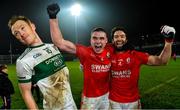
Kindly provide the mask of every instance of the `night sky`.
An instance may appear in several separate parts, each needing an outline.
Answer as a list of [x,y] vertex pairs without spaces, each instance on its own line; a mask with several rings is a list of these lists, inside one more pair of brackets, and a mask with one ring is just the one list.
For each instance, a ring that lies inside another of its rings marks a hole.
[[[31,19],[35,24],[39,35],[45,43],[51,43],[49,28],[49,24],[48,17],[46,10],[47,5],[51,3],[58,3],[61,8],[60,14],[59,12],[58,17],[64,38],[75,42],[75,27],[77,27],[78,42],[85,45],[89,45],[90,31],[95,27],[102,27],[106,29],[109,34],[111,30],[114,26],[123,26],[127,29],[128,37],[132,42],[136,43],[139,38],[146,35],[152,36],[160,32],[159,28],[165,24],[175,27],[177,32],[176,36],[176,40],[180,42],[180,38],[178,35],[179,31],[178,18],[180,9],[178,5],[177,7],[178,1],[176,0],[169,0],[171,1],[163,0],[1,0],[0,7],[0,50],[0,54],[9,54],[10,43],[14,53],[20,53],[24,50],[25,46],[18,42],[12,35],[7,25],[9,19],[14,15],[24,15]],[[75,25],[75,19],[70,13],[69,9],[73,3],[78,3],[82,5],[83,10],[81,14],[77,19],[77,25]]]

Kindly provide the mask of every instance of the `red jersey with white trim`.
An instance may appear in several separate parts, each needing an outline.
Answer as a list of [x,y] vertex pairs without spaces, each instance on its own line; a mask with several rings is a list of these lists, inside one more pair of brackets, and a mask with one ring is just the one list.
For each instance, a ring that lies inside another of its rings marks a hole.
[[77,50],[76,54],[80,60],[80,62],[83,66],[84,81],[83,94],[84,95],[87,97],[97,97],[105,94],[109,91],[109,87],[110,69],[111,64],[110,57],[110,53],[109,49],[106,48],[102,53],[98,54],[93,51],[92,47],[88,47],[80,45],[76,45]]
[[139,78],[140,66],[143,64],[147,64],[148,59],[149,55],[146,53],[135,51],[136,50],[130,51],[130,50],[123,53],[116,53],[112,55],[111,66],[111,80],[110,93],[109,98],[114,101],[122,103],[126,103],[135,101],[139,99],[141,97],[139,96],[138,83]]

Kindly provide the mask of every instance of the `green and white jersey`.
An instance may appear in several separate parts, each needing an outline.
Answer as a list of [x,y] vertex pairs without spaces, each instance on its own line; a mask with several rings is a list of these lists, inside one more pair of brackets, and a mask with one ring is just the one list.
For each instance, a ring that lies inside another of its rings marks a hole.
[[73,99],[69,82],[69,71],[65,64],[64,59],[57,47],[52,44],[43,44],[41,45],[27,48],[23,54],[17,59],[16,63],[16,67],[18,79],[19,83],[25,83],[32,82],[33,84],[37,84],[40,89],[42,93],[44,98],[43,103],[43,108],[46,109],[59,109],[57,110],[64,109],[76,109],[76,107]]

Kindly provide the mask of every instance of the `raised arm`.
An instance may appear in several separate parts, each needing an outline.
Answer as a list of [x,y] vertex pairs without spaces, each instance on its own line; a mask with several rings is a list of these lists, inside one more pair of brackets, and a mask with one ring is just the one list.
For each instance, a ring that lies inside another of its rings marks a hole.
[[166,25],[162,27],[161,32],[163,34],[165,38],[165,44],[163,49],[160,55],[158,56],[152,56],[154,55],[149,56],[148,61],[148,63],[146,64],[151,65],[166,65],[168,62],[171,56],[172,50],[173,38],[174,40],[175,34],[175,29],[172,27]]
[[51,38],[53,42],[56,46],[62,50],[67,52],[70,53],[75,54],[76,52],[76,48],[75,44],[69,41],[64,39],[62,35],[61,31],[59,27],[58,19],[56,17],[57,14],[60,10],[60,6],[59,8],[58,4],[50,4],[52,5],[48,5],[47,10],[49,17],[50,28]]
[[35,101],[32,95],[31,90],[31,83],[20,83],[19,86],[22,96],[25,102],[28,109],[35,109],[33,110],[38,109],[38,106],[37,106]]

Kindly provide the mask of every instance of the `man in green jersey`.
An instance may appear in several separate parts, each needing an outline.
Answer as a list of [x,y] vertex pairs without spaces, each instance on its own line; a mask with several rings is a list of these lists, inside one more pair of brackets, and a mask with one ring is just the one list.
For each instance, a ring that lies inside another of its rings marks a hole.
[[32,83],[37,84],[41,91],[43,95],[43,108],[46,109],[53,109],[51,110],[59,109],[57,110],[64,109],[76,109],[76,106],[73,99],[70,87],[69,80],[69,71],[65,64],[63,57],[57,47],[56,47],[52,44],[46,44],[42,42],[36,31],[36,27],[35,26],[29,19],[24,16],[13,16],[9,21],[8,25],[13,35],[22,43],[28,46],[28,47],[21,56],[17,59],[16,64],[16,69],[18,78],[19,86],[23,98],[27,106],[27,108],[32,109],[38,109],[37,104],[36,104],[31,92],[31,87]]

